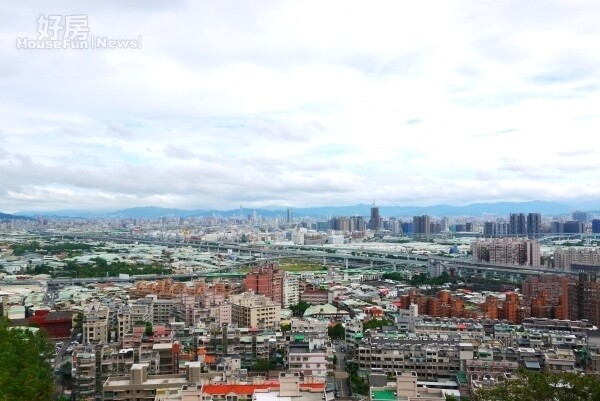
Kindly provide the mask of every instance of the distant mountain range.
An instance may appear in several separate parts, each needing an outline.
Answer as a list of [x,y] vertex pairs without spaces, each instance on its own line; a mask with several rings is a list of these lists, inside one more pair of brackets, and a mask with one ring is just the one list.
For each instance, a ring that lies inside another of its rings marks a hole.
[[[531,201],[527,202],[509,202],[477,203],[461,206],[441,205],[418,207],[420,206],[379,206],[381,216],[386,217],[412,216],[425,214],[433,216],[480,216],[487,215],[506,216],[511,213],[524,212],[522,213],[537,212],[547,215],[554,215],[567,214],[576,209],[585,210],[598,209],[599,202],[594,204],[580,205],[576,207],[562,203],[545,201]],[[74,210],[50,211],[43,212],[29,211],[18,212],[19,216],[34,216],[64,218],[129,218],[194,217],[219,216],[227,217],[253,214],[255,210],[258,215],[265,217],[283,217],[287,215],[287,208],[283,206],[264,208],[248,208],[228,210],[190,210],[147,206],[111,211],[96,211]],[[363,216],[369,216],[372,205],[364,204],[358,204],[349,206],[334,206],[299,208],[292,208],[294,217]]]
[[16,215],[8,214],[0,212],[0,221],[13,220],[32,220],[32,218],[30,217],[20,215]]

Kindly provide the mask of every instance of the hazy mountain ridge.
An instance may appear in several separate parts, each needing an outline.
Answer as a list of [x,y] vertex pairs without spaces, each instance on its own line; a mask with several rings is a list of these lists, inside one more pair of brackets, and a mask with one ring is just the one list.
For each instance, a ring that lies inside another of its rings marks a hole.
[[3,220],[32,220],[32,218],[26,216],[9,214],[0,212],[0,221]]
[[[567,214],[576,209],[566,203],[543,201],[530,201],[528,202],[505,202],[477,203],[461,206],[444,205],[422,206],[379,206],[380,216],[387,217],[412,216],[425,214],[438,217],[467,215],[474,216],[482,216],[486,214],[504,217],[511,213],[521,212],[525,213],[538,212],[547,215]],[[194,217],[223,216],[227,217],[240,216],[246,217],[254,213],[264,217],[286,217],[288,208],[281,206],[277,206],[266,208],[248,208],[225,210],[217,210],[165,208],[152,206],[144,206],[111,211],[99,211],[71,210],[40,212],[29,211],[19,212],[20,216],[34,216],[72,218],[127,218]],[[362,216],[369,217],[372,205],[363,204],[344,206],[333,206],[298,208],[291,208],[295,217]]]

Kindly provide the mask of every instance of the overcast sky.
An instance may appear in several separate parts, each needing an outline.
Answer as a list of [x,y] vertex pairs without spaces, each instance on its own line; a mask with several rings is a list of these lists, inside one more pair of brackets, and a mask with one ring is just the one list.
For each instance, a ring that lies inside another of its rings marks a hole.
[[[0,211],[114,208],[151,205],[168,207],[229,209],[239,207],[340,205],[377,202],[382,205],[464,204],[478,201],[600,199],[600,4],[597,0],[533,1],[294,1],[139,1],[103,0],[92,3],[79,1],[4,1],[0,7]],[[86,15],[90,36],[142,41],[141,49],[17,49],[18,38],[38,40],[39,16]]]

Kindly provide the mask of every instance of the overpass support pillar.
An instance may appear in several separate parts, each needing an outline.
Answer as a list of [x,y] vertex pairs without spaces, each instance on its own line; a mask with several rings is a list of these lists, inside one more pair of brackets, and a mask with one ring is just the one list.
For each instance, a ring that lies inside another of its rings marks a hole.
[[515,275],[516,274],[512,273],[510,275],[510,280],[511,282],[515,282]]
[[349,263],[347,257],[345,260],[345,268],[347,271]]
[[393,271],[396,272],[397,270],[397,265],[395,261],[393,264]]
[[326,266],[326,258],[324,255],[323,260],[323,265]]
[[483,279],[487,278],[487,272],[486,271],[482,271],[482,278],[485,278]]
[[370,266],[372,269],[373,265],[373,260],[370,260]]

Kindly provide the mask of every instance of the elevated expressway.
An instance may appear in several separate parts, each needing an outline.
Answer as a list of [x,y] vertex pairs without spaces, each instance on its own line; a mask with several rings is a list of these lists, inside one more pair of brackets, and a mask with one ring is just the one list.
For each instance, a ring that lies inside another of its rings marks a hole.
[[453,269],[457,277],[478,277],[505,281],[518,282],[530,276],[546,274],[576,275],[575,272],[536,267],[495,264],[474,261],[469,259],[435,255],[423,255],[419,254],[378,250],[351,249],[335,250],[329,248],[321,250],[313,246],[292,246],[272,244],[251,244],[220,242],[211,242],[191,240],[185,241],[168,241],[157,239],[143,239],[132,237],[116,236],[94,233],[85,234],[77,233],[60,234],[54,233],[43,233],[42,237],[47,237],[104,242],[149,244],[170,247],[177,247],[188,246],[208,251],[225,252],[230,249],[240,254],[258,257],[258,260],[253,260],[230,263],[226,267],[204,273],[197,273],[199,277],[211,277],[231,275],[240,275],[235,273],[238,267],[249,266],[263,263],[267,260],[275,260],[283,258],[295,258],[320,262],[324,265],[333,265],[352,272],[411,270],[418,272],[424,272],[430,265],[441,264],[443,269],[449,270]]

